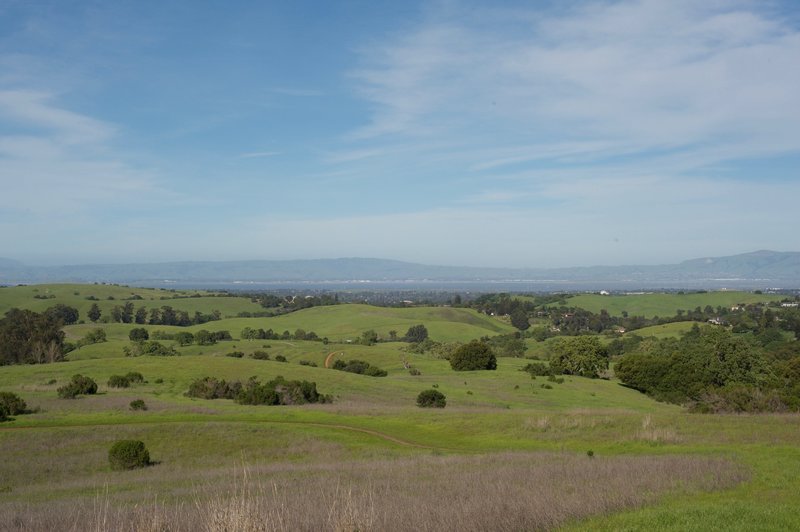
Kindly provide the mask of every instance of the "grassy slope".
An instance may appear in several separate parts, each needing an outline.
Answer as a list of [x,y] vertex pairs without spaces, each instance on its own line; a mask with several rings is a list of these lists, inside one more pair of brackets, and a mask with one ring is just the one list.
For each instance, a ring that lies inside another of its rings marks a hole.
[[[0,288],[0,315],[12,308],[22,308],[40,312],[61,302],[78,309],[81,319],[89,321],[86,315],[93,303],[97,304],[102,313],[101,319],[109,314],[111,309],[117,305],[124,305],[131,296],[136,295],[140,296],[142,300],[131,300],[136,309],[143,306],[148,309],[161,307],[167,305],[177,310],[186,311],[193,315],[195,311],[209,313],[214,310],[219,310],[224,317],[232,317],[243,311],[256,312],[265,310],[259,305],[246,298],[236,297],[212,297],[214,293],[199,291],[176,291],[107,285],[52,284],[8,287]],[[56,296],[48,299],[36,299],[36,296]],[[89,296],[97,297],[98,301],[86,300]],[[180,297],[179,296],[200,295],[201,297]]]
[[[584,453],[591,448],[597,455],[686,453],[728,457],[749,467],[752,479],[731,490],[708,494],[674,495],[652,506],[574,524],[574,529],[641,529],[704,530],[713,527],[735,530],[800,529],[800,449],[796,446],[800,415],[708,416],[686,414],[680,407],[658,403],[613,382],[570,377],[561,385],[520,372],[525,360],[500,359],[498,372],[453,373],[445,361],[404,352],[400,343],[383,343],[372,347],[314,342],[246,341],[223,342],[215,346],[182,348],[183,356],[164,358],[125,358],[120,356],[130,325],[105,325],[111,341],[82,349],[73,361],[51,365],[0,367],[0,390],[14,391],[43,411],[0,424],[0,452],[6,459],[0,463],[0,501],[39,501],[96,495],[98,487],[108,483],[112,492],[136,502],[152,490],[168,501],[207,479],[213,468],[242,462],[265,464],[383,459],[414,454],[547,450]],[[361,304],[313,309],[269,320],[230,320],[208,324],[237,334],[240,326],[270,327],[277,330],[300,328],[343,339],[372,327],[382,333],[395,328],[401,335],[409,324],[424,322],[435,339],[456,338],[467,325],[472,332],[504,326],[481,315],[453,313],[451,309],[372,309]],[[334,404],[299,407],[246,407],[227,401],[205,401],[183,397],[191,379],[208,375],[232,379],[285,377],[315,380],[321,392],[335,395]],[[105,457],[110,443],[123,437],[143,439],[160,466],[129,474],[109,472]],[[322,368],[329,351],[347,359],[361,358],[390,371],[386,378],[370,378]],[[77,372],[92,376],[100,383],[100,394],[72,401],[56,399],[56,388]],[[448,407],[442,411],[420,410],[412,405],[417,392],[435,385],[448,396]],[[140,370],[150,382],[126,390],[107,389],[105,382],[110,375]],[[259,349],[288,357],[289,363],[224,357],[233,348],[247,352]],[[132,413],[126,405],[134,398],[144,398],[151,410]],[[414,378],[402,367],[404,357],[423,373]],[[72,326],[68,333],[80,337],[89,326]],[[299,360],[315,361],[319,367],[300,366]],[[92,348],[100,359],[83,358]]]
[[586,309],[597,314],[602,309],[606,309],[611,315],[620,316],[624,310],[631,315],[642,315],[646,317],[660,316],[662,317],[675,315],[677,310],[688,310],[709,305],[715,308],[720,306],[729,308],[734,305],[759,302],[780,301],[782,296],[746,292],[724,291],[684,294],[661,293],[634,295],[616,295],[604,296],[593,294],[586,294],[570,297],[567,301],[568,305]]

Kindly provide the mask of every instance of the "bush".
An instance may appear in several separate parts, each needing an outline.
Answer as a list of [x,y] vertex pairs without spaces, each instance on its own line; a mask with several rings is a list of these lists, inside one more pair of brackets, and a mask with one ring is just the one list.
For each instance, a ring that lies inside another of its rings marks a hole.
[[145,382],[144,378],[142,374],[138,372],[130,372],[125,375],[125,378],[132,384],[140,384]]
[[132,328],[129,333],[129,340],[136,342],[141,342],[149,340],[149,334],[146,328]]
[[88,377],[78,374],[73,376],[71,381],[67,384],[57,389],[59,397],[72,399],[80,395],[84,395],[95,394],[97,391],[97,385],[95,381]]
[[173,346],[166,346],[155,340],[149,340],[151,341],[134,342],[130,348],[126,346],[123,349],[125,356],[141,356],[145,355],[152,356],[173,356],[178,355],[178,353]]
[[212,377],[206,377],[192,382],[186,394],[189,397],[193,397],[205,399],[231,399],[235,398],[241,388],[241,384],[237,382],[228,384],[224,379],[219,379]]
[[422,324],[410,326],[403,339],[403,340],[407,342],[416,343],[422,342],[428,338],[428,329]]
[[303,360],[302,360],[298,362],[301,365],[313,367],[317,367],[317,363],[311,361]]
[[235,351],[228,353],[224,356],[236,358],[240,358],[244,357],[244,353],[240,351]]
[[345,361],[337,358],[333,365],[333,369],[343,371],[375,377],[382,377],[387,376],[387,372],[375,366],[370,365],[368,362],[357,360]]
[[109,387],[114,388],[127,388],[130,386],[130,382],[125,376],[117,375],[112,375],[109,379],[107,383]]
[[453,370],[460,371],[485,370],[495,370],[497,366],[496,357],[490,346],[484,342],[479,340],[473,340],[455,350],[450,358],[450,363]]
[[5,411],[7,416],[10,415],[10,416],[23,414],[26,412],[27,406],[26,402],[21,398],[15,394],[10,392],[0,392],[0,409]]
[[275,360],[281,362],[287,362],[287,360],[285,356],[281,355],[276,355]]
[[416,401],[417,406],[423,408],[444,408],[446,405],[446,398],[444,394],[435,389],[431,389],[420,392]]
[[142,441],[134,440],[119,440],[113,444],[109,451],[108,457],[112,470],[128,470],[143,467],[150,465],[150,458],[149,453]]
[[253,352],[251,356],[253,359],[260,360],[270,360],[270,354],[265,351],[258,350]]
[[130,409],[136,411],[146,411],[147,407],[145,403],[142,399],[137,399],[130,402]]
[[540,362],[526,364],[527,365],[521,370],[529,373],[532,377],[541,376],[549,376],[553,375],[553,371],[551,369],[547,364]]
[[419,376],[421,375],[421,371],[418,369],[413,367],[409,369],[409,374],[413,376]]

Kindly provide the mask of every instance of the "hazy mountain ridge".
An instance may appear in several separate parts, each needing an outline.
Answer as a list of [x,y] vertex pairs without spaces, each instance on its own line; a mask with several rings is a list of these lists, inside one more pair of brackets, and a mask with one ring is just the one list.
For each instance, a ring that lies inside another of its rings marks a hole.
[[10,259],[0,259],[0,282],[7,284],[49,282],[113,282],[117,283],[176,282],[281,282],[368,281],[453,281],[470,282],[493,281],[624,281],[648,283],[729,279],[775,281],[800,285],[800,252],[758,251],[739,255],[693,259],[670,265],[646,266],[602,266],[563,268],[497,268],[424,265],[394,260],[359,258],[269,261],[259,260],[214,262],[209,261],[136,264],[75,265],[44,267],[26,266]]

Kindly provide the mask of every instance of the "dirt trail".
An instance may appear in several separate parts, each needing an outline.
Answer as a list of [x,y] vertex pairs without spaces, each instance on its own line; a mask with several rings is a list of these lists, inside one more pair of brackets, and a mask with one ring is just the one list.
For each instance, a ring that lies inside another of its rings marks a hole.
[[328,354],[325,360],[324,365],[325,368],[329,368],[334,356],[338,353],[334,351]]

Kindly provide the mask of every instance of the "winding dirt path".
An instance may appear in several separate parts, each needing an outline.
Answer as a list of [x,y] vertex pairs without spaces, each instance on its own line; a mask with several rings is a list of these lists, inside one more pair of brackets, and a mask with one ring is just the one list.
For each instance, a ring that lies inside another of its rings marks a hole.
[[325,368],[330,368],[330,365],[333,359],[333,357],[338,353],[335,351],[328,354],[325,360],[324,365]]

